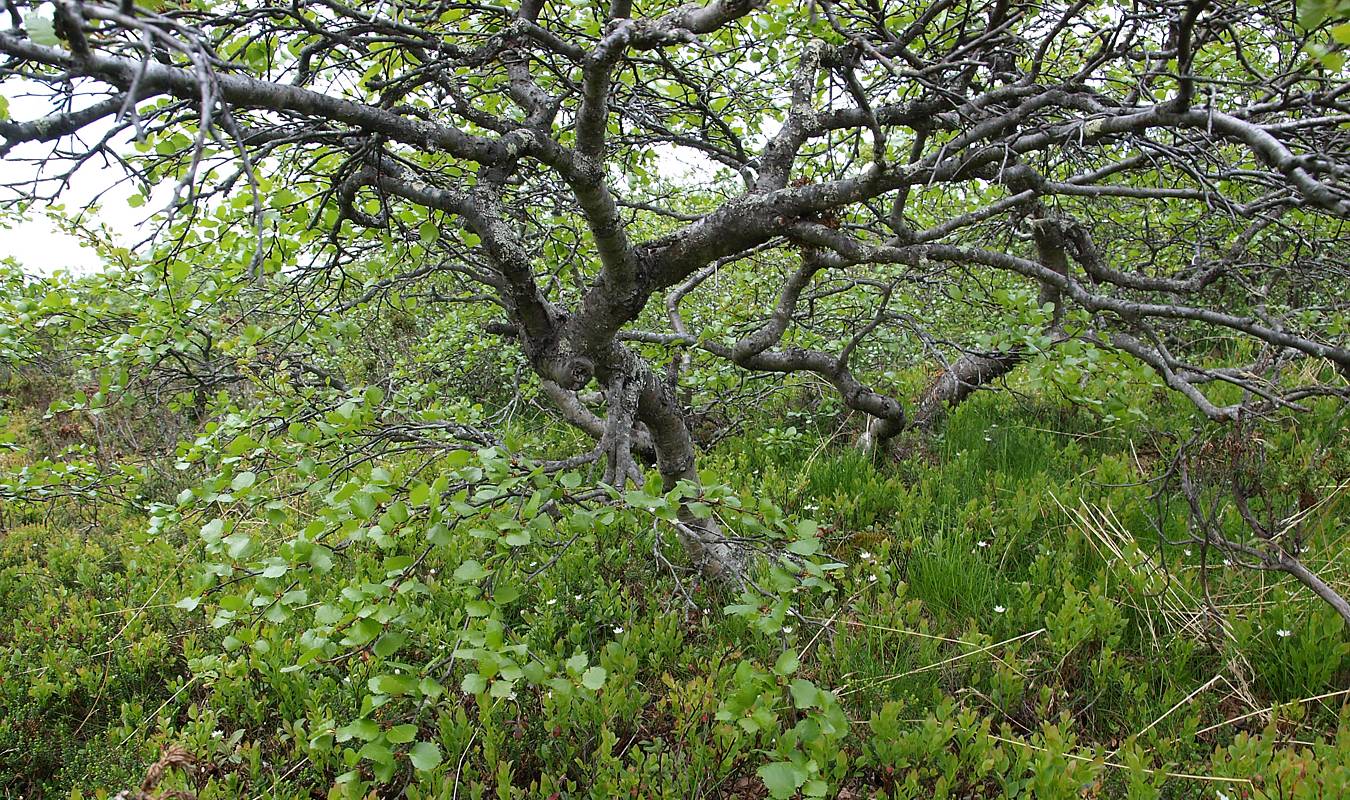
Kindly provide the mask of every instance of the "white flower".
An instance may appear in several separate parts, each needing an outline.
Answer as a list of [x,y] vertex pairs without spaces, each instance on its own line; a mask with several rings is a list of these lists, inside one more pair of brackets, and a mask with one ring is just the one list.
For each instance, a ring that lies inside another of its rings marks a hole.
[[986,548],[989,546],[989,542],[985,540],[980,540],[976,543],[979,548]]
[[872,574],[868,576],[869,583],[870,582],[875,582],[877,579],[877,575],[873,574]]
[[1223,565],[1227,567],[1232,565],[1232,561],[1230,559],[1226,558],[1223,561]]
[[784,633],[791,633],[793,630],[792,626],[783,626],[782,631]]
[[984,436],[984,441],[988,442],[992,442],[992,438],[989,434]]
[[575,596],[574,594],[574,600],[579,601],[583,598],[580,594],[576,594]]
[[545,604],[551,606],[556,604],[558,599],[554,598],[550,598]]
[[613,631],[615,635],[619,635],[623,633],[624,629],[620,626],[614,626]]
[[867,551],[862,551],[860,554],[860,558],[865,561],[872,559],[872,554]]
[[435,568],[431,568],[429,571],[430,576],[434,576],[437,574],[437,570]]
[[1192,555],[1192,550],[1188,548],[1184,550],[1184,554],[1188,557]]
[[993,609],[995,613],[1001,614],[1005,612],[1006,608],[1001,605],[995,605]]
[[1277,636],[1282,638],[1286,638],[1292,635],[1292,631],[1288,629],[1280,629],[1276,631]]

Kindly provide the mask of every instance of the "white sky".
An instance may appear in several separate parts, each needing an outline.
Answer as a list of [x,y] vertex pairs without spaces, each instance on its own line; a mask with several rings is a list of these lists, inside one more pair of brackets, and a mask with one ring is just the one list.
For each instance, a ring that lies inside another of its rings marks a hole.
[[[24,220],[14,223],[11,218],[0,217],[0,258],[12,257],[30,272],[47,275],[62,270],[84,273],[96,271],[101,263],[94,251],[82,244],[80,240],[59,230],[41,207],[34,205]],[[96,158],[87,163],[76,175],[68,189],[62,193],[62,203],[68,215],[84,209],[100,191],[107,189],[123,175],[119,169],[105,166]],[[129,239],[145,220],[150,205],[134,210],[126,204],[133,189],[129,183],[115,186],[102,197],[98,212],[92,219]],[[16,120],[27,121],[49,114],[52,110],[43,97],[25,96],[26,86],[20,81],[10,81],[3,87],[9,104],[9,116]],[[51,144],[27,144],[17,147],[6,159],[0,159],[0,183],[29,179],[33,176],[33,165],[13,159],[39,157],[50,150]],[[106,126],[91,126],[87,138],[91,141],[106,130]],[[67,169],[69,164],[56,164],[55,169]]]
[[95,271],[99,265],[99,260],[92,250],[82,245],[79,240],[58,230],[46,218],[39,218],[24,221],[7,229],[0,229],[0,258],[13,257],[27,272],[48,275],[60,270],[84,273]]
[[[100,206],[87,219],[110,232],[117,245],[130,246],[142,242],[147,219],[169,201],[173,182],[156,187],[148,203],[139,208],[131,208],[127,202],[135,187],[124,179],[122,170],[96,157],[85,164],[75,175],[69,187],[61,192],[60,200],[66,215],[72,216],[87,208],[96,196]],[[13,258],[30,274],[50,275],[61,270],[88,275],[103,266],[95,251],[76,237],[61,231],[41,206],[33,205],[25,219],[15,221],[12,216],[0,215],[0,258]],[[717,166],[700,152],[664,145],[658,159],[659,171],[667,178],[683,184],[710,182]],[[28,121],[53,112],[44,96],[25,96],[29,89],[40,94],[42,88],[19,81],[10,81],[3,87],[11,119]],[[30,180],[35,172],[32,164],[14,159],[39,158],[51,150],[51,143],[31,143],[17,147],[6,159],[0,159],[0,183]],[[86,141],[95,141],[106,132],[110,122],[89,126],[81,136]],[[119,136],[113,145],[130,149],[130,135]],[[69,168],[69,162],[57,162],[47,174]]]

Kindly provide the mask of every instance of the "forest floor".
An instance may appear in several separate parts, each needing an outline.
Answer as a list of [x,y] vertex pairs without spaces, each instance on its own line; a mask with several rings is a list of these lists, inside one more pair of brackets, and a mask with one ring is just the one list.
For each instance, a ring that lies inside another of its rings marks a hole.
[[[1157,436],[1106,427],[1072,409],[989,395],[963,406],[938,438],[909,442],[905,456],[877,465],[830,437],[788,428],[751,431],[717,446],[708,469],[738,490],[818,522],[841,589],[829,606],[804,607],[771,637],[754,636],[744,619],[721,611],[735,599],[672,577],[649,530],[602,528],[561,555],[522,603],[529,646],[542,652],[588,652],[609,674],[603,690],[560,699],[534,689],[499,698],[451,690],[416,720],[446,756],[440,766],[370,791],[371,797],[763,797],[770,761],[810,774],[801,791],[837,797],[1350,797],[1350,652],[1339,618],[1289,577],[1228,568],[1196,547],[1160,544],[1155,522],[1171,536],[1185,529],[1183,509],[1160,507],[1152,497],[1162,455]],[[321,735],[360,709],[372,666],[353,658],[321,675],[288,672],[286,657],[248,647],[182,604],[202,554],[196,537],[148,532],[145,516],[108,506],[67,502],[0,509],[0,798],[103,798],[144,786],[149,798],[174,787],[208,799],[344,797],[361,783],[340,777],[363,769],[358,748]],[[768,700],[744,663],[771,664],[786,646],[801,654],[800,675],[833,691],[849,727],[829,752],[793,748],[798,709]],[[1346,504],[1333,495],[1310,522],[1304,561],[1345,590]],[[1349,476],[1344,456],[1318,466],[1317,477],[1340,493]],[[434,610],[423,647],[401,655],[410,671],[434,662]],[[747,718],[769,705],[754,726],[725,713],[741,694]],[[355,565],[340,559],[333,578]],[[36,418],[13,416],[16,429]]]

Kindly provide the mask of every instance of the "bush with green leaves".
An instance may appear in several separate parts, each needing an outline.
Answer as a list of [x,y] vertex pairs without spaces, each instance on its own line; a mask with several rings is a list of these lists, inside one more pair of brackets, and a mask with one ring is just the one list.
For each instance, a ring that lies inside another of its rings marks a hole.
[[[1102,434],[1098,419],[1005,398],[979,398],[958,411],[941,439],[894,469],[818,443],[759,450],[728,440],[698,494],[593,494],[579,475],[494,446],[427,456],[412,450],[354,464],[339,443],[374,423],[381,393],[355,389],[325,417],[276,430],[238,418],[211,423],[177,455],[195,484],[143,514],[102,515],[88,528],[68,524],[71,498],[12,505],[0,547],[0,598],[9,624],[1,640],[0,786],[35,797],[106,797],[139,784],[145,769],[173,744],[211,768],[170,771],[161,784],[207,798],[332,796],[687,797],[758,791],[776,796],[1172,797],[1219,790],[1231,797],[1334,796],[1346,786],[1345,645],[1339,619],[1293,587],[1232,570],[1209,576],[1207,601],[1194,555],[1148,536],[1152,502],[1137,470],[1142,431],[1124,426]],[[749,585],[730,596],[681,564],[672,526],[682,505],[716,517],[737,534],[778,542]],[[1308,545],[1341,547],[1338,499]],[[1118,539],[1085,508],[1109,509],[1131,535]],[[1315,478],[1334,477],[1345,464],[1314,461]],[[21,449],[32,432],[12,431]]]

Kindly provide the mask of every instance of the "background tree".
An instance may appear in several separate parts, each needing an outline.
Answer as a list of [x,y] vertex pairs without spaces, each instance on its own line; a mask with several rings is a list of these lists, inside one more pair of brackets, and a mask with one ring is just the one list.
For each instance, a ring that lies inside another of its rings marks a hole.
[[[933,426],[946,408],[1041,352],[1066,348],[1080,383],[1104,352],[1129,356],[1215,421],[1290,407],[1317,395],[1345,396],[1350,357],[1346,341],[1347,97],[1336,72],[1303,49],[1311,35],[1284,12],[1240,2],[1048,3],[762,3],[750,2],[479,5],[472,3],[111,4],[65,1],[43,6],[7,0],[10,29],[0,32],[5,91],[47,97],[46,116],[0,121],[4,157],[35,160],[43,170],[16,187],[22,204],[58,196],[75,170],[97,158],[117,162],[142,188],[175,184],[154,257],[165,274],[215,262],[199,281],[254,293],[243,314],[290,302],[290,319],[338,317],[395,293],[419,292],[452,310],[483,305],[485,329],[513,340],[565,417],[596,438],[606,484],[641,482],[640,456],[653,456],[666,489],[699,480],[687,411],[676,390],[687,357],[656,369],[650,348],[697,349],[748,371],[816,374],[867,420],[863,443],[875,448],[912,425]],[[860,356],[899,339],[891,357],[936,359],[942,366],[907,414],[899,396],[857,377]],[[724,273],[744,274],[767,294],[763,309],[722,319],[684,319],[680,301]],[[740,575],[743,557],[716,525],[682,506],[677,528],[691,557],[713,576]],[[696,153],[709,177],[701,187],[667,177],[669,159]],[[202,393],[213,387],[208,340],[197,335],[190,372]],[[595,381],[603,392],[598,410],[576,393]],[[950,323],[933,312],[952,303],[969,310]]]

